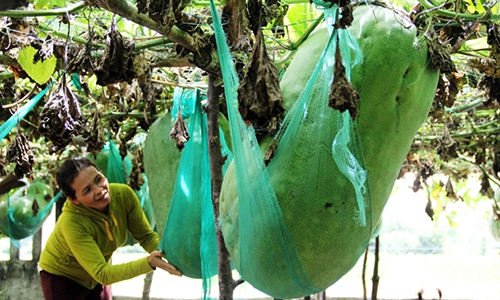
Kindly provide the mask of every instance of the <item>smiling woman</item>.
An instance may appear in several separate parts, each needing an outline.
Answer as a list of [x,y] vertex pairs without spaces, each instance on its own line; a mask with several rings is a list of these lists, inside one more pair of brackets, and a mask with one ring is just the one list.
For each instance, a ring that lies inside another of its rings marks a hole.
[[[67,198],[54,230],[49,238],[41,255],[39,264],[42,269],[40,276],[45,299],[111,299],[108,285],[151,272],[158,267],[174,275],[182,275],[177,269],[162,258],[162,252],[158,251],[159,237],[151,228],[138,199],[133,190],[125,184],[108,183],[107,178],[100,172],[92,161],[86,158],[70,158],[61,165],[56,177],[58,185]],[[127,241],[127,230],[150,255],[133,261],[118,265],[110,265],[110,259],[115,250]]]
[[[90,166],[81,170],[70,186],[74,190],[73,196],[68,196],[70,201],[76,205],[84,205],[104,213],[108,213],[108,206],[110,201],[108,179],[93,166]],[[58,181],[64,181],[67,177],[58,178]]]

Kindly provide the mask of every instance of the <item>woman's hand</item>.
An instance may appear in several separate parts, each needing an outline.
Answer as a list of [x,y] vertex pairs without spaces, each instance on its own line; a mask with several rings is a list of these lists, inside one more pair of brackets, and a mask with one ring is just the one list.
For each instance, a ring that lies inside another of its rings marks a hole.
[[180,276],[182,276],[182,273],[174,266],[169,263],[162,258],[164,252],[160,251],[154,251],[152,252],[151,252],[148,258],[149,263],[152,268],[156,268],[157,267],[166,271],[173,275]]

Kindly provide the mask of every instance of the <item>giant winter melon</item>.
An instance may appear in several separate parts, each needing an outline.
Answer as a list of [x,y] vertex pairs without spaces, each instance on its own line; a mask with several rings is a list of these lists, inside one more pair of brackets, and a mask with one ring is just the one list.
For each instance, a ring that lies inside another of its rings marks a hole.
[[[146,139],[144,151],[144,162],[157,223],[157,231],[161,240],[160,246],[169,262],[176,266],[186,277],[203,278],[202,264],[204,264],[204,273],[213,276],[217,271],[217,251],[213,211],[211,206],[210,179],[208,159],[208,147],[206,121],[201,120],[207,117],[201,113],[201,108],[198,104],[194,113],[185,120],[190,137],[183,150],[179,151],[174,140],[169,136],[175,122],[169,111],[154,122],[149,131]],[[203,235],[202,228],[205,226],[213,225],[213,236],[207,234],[205,242],[201,240]],[[221,129],[228,123],[221,114],[220,119]],[[210,216],[208,220],[213,223],[208,225],[204,219],[204,212]],[[207,199],[209,208],[208,213],[204,209]],[[201,250],[206,252],[202,262]],[[223,134],[221,130],[221,141],[225,141]]]
[[161,240],[162,239],[176,179],[181,153],[175,146],[175,142],[169,135],[175,121],[169,111],[154,122],[149,129],[145,144],[143,151],[145,172],[148,179],[149,190],[152,201],[156,223],[156,230]]
[[[354,266],[364,251],[375,229],[403,162],[417,131],[426,118],[435,94],[439,73],[430,68],[427,46],[417,41],[415,26],[407,19],[390,9],[374,5],[361,5],[354,10],[354,24],[348,29],[357,40],[363,53],[364,61],[353,69],[351,82],[360,95],[358,118],[358,126],[368,180],[369,191],[366,204],[367,226],[361,226],[354,220],[355,213],[358,209],[354,189],[339,170],[332,156],[332,142],[337,131],[337,122],[329,122],[333,109],[324,116],[326,125],[318,130],[313,119],[302,124],[302,132],[321,133],[321,141],[311,147],[311,152],[305,155],[281,151],[282,147],[294,148],[308,143],[308,135],[298,135],[295,145],[279,145],[275,155],[267,168],[282,212],[292,237],[295,248],[310,281],[318,290],[323,290],[335,283]],[[296,101],[310,77],[328,40],[328,32],[326,27],[310,36],[296,54],[281,81],[281,87],[287,111]],[[243,278],[259,290],[276,298],[287,299],[306,296],[308,292],[297,285],[290,284],[288,265],[270,266],[266,260],[270,253],[259,253],[249,259],[254,266],[244,266],[258,271],[257,278]],[[230,167],[224,179],[221,197],[221,208],[222,230],[228,248],[239,272],[239,218],[237,189],[234,168]],[[275,245],[278,250],[281,236],[263,236],[252,247],[269,249],[268,245]],[[320,159],[320,164],[311,166],[310,157]],[[254,226],[267,226],[255,220]]]
[[50,212],[51,207],[48,206],[53,198],[53,191],[47,184],[40,182],[32,182],[18,189],[11,195],[8,204],[7,198],[2,196],[0,203],[0,231],[14,240],[18,240],[26,238],[34,234],[40,229]]

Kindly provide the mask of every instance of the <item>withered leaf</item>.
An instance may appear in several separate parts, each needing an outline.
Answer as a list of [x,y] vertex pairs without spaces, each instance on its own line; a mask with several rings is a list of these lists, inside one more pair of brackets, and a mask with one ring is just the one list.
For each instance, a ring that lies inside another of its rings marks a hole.
[[268,131],[273,128],[277,128],[275,122],[279,121],[284,111],[283,104],[283,99],[279,85],[279,79],[277,70],[266,50],[261,28],[257,32],[256,41],[254,48],[249,59],[248,69],[242,82],[238,89],[239,110],[243,119],[254,126],[255,130],[264,129]]
[[451,199],[455,200],[459,199],[458,198],[454,190],[451,180],[450,176],[447,181],[445,186],[446,192],[446,196]]
[[31,150],[26,136],[19,132],[14,139],[9,145],[7,151],[7,161],[11,163],[17,163],[14,171],[16,176],[21,179],[25,175],[30,175],[33,167],[35,163],[35,159],[34,155]]
[[52,57],[54,47],[52,39],[51,40],[50,35],[41,45],[41,47],[34,56],[33,60],[33,64],[35,64],[39,62],[40,61],[44,61],[49,58]]
[[86,124],[87,125],[83,131],[82,135],[85,141],[86,146],[88,151],[94,155],[94,156],[103,149],[106,142],[106,134],[102,125],[101,114],[97,108],[94,111],[92,120]]
[[274,139],[273,139],[268,148],[264,156],[264,161],[266,166],[268,165],[274,156],[275,154],[279,143],[278,140]]
[[458,144],[450,135],[447,124],[446,125],[445,123],[443,136],[442,136],[438,139],[438,143],[436,147],[436,152],[442,159],[446,161],[452,158],[454,158],[458,157],[457,148],[458,148]]
[[341,112],[348,110],[352,119],[355,120],[357,116],[358,109],[357,108],[357,103],[359,100],[359,95],[350,82],[347,77],[345,73],[345,67],[343,66],[342,59],[339,46],[337,42],[336,54],[335,52],[334,76],[329,97],[329,106]]
[[456,67],[451,57],[451,47],[447,47],[446,44],[442,43],[437,36],[436,32],[431,28],[429,34],[425,34],[427,41],[430,58],[431,65],[432,69],[436,70],[440,70],[442,74],[448,74],[452,72],[457,72]]
[[134,51],[134,43],[130,41],[124,41],[122,36],[118,30],[116,23],[113,22],[106,36],[106,47],[103,58],[99,66],[94,71],[97,78],[97,84],[104,86],[115,83],[123,82],[132,83],[132,81],[136,76],[133,62],[134,58],[133,49]]
[[421,188],[422,190],[422,183],[420,174],[417,173],[415,177],[415,179],[413,183],[413,186],[411,187],[414,192],[418,192]]
[[185,123],[182,118],[181,109],[179,108],[176,121],[175,120],[174,125],[170,133],[171,138],[176,142],[176,145],[179,151],[180,151],[184,148],[184,144],[188,141],[190,137],[186,127]]
[[487,100],[482,103],[487,107],[494,107],[500,103],[500,78],[492,77],[491,76],[483,75],[480,80],[477,87],[484,91],[487,97]]
[[36,217],[39,211],[39,206],[35,198],[32,205],[33,216]]
[[482,195],[489,196],[489,192],[491,188],[489,178],[488,176],[484,171],[481,180],[481,185],[480,192]]
[[67,146],[72,140],[72,136],[79,134],[84,123],[84,120],[76,97],[66,85],[65,75],[62,80],[58,85],[44,106],[39,116],[40,120],[39,132],[48,140],[52,142],[54,146],[51,150],[55,152],[60,150]]
[[145,182],[143,175],[142,175],[144,171],[144,167],[142,157],[143,157],[142,150],[143,149],[139,149],[134,155],[132,159],[132,167],[131,172],[129,177],[129,181],[128,185],[133,189],[136,190],[140,190],[141,187]]
[[433,220],[434,212],[431,200],[429,197],[425,208],[426,215],[427,214],[433,222],[434,218]]

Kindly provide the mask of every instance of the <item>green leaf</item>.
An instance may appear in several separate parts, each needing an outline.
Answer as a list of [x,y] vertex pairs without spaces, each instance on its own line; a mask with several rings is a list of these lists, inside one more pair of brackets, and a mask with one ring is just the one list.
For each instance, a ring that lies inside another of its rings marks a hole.
[[494,5],[491,9],[491,13],[494,15],[498,15],[500,11],[500,3],[499,5],[498,3]]
[[51,0],[51,6],[54,7],[65,7],[67,6],[67,2],[70,2],[66,0]]
[[465,1],[467,4],[467,8],[468,12],[473,13],[471,14],[478,13],[484,13],[485,11],[484,7],[483,6],[483,2],[481,1],[478,2],[476,6],[472,0],[467,0]]
[[121,19],[116,22],[118,31],[121,32],[123,32],[125,29],[126,24],[124,23],[126,23],[124,19]]
[[302,3],[300,4],[296,4],[290,5],[286,18],[291,26],[290,27],[290,37],[294,40],[298,40],[311,24],[320,14],[319,10],[314,9],[314,5],[307,3]]
[[35,0],[34,3],[34,8],[38,10],[45,9],[51,9],[55,7],[66,7],[69,1],[65,0]]
[[39,10],[43,9],[48,8],[48,6],[49,0],[35,0],[34,3],[34,9]]
[[36,82],[41,85],[47,82],[50,78],[54,72],[57,61],[56,57],[53,55],[48,59],[39,62],[35,64],[33,63],[34,57],[37,52],[37,50],[31,46],[27,46],[19,51],[18,60],[19,63],[26,73]]

